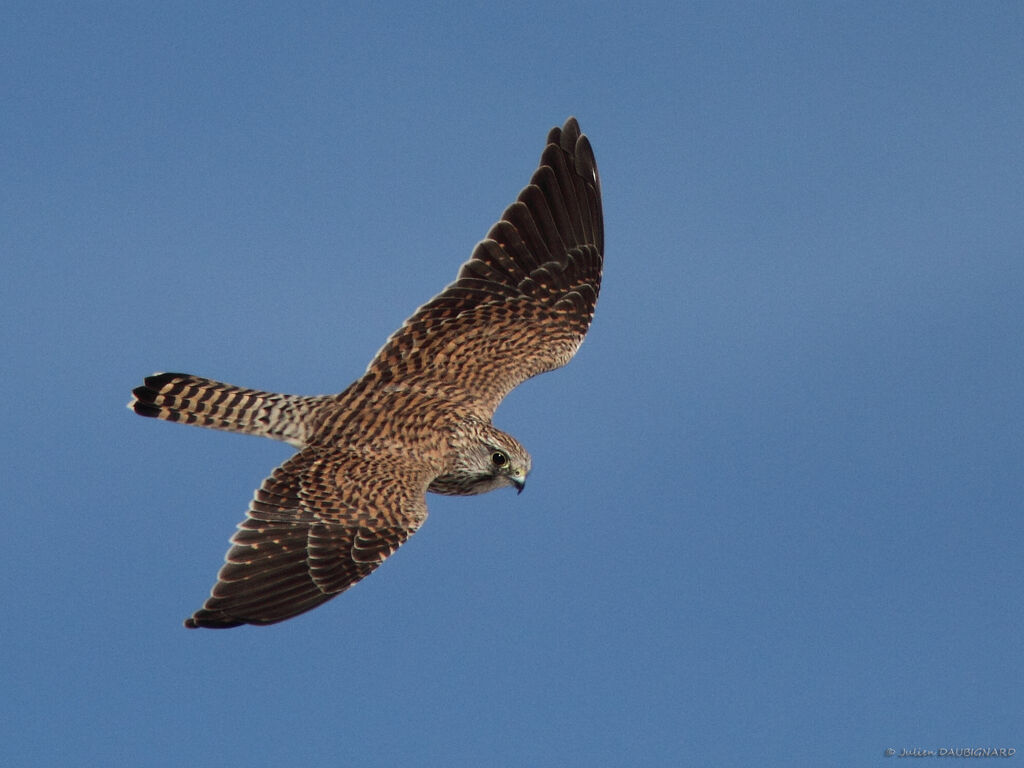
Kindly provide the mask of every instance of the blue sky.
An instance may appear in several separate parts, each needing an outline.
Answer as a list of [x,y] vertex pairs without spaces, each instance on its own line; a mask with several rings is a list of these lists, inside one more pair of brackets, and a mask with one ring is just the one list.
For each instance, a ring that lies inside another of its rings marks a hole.
[[[8,765],[424,765],[469,766],[870,765],[886,763],[885,748],[1024,747],[1024,470],[1024,12],[1018,3],[704,3],[198,4],[9,2],[0,19],[3,174],[0,196],[4,504],[1,752]],[[275,627],[187,632],[180,622],[201,604],[254,488],[291,450],[282,444],[139,419],[124,409],[130,389],[155,370],[181,370],[253,387],[308,394],[342,390],[406,316],[443,286],[534,170],[548,129],[573,113],[593,142],[602,176],[607,244],[605,281],[592,333],[571,365],[517,388],[495,416],[534,456],[529,489],[463,500],[432,496],[426,526],[373,576],[321,609]]]

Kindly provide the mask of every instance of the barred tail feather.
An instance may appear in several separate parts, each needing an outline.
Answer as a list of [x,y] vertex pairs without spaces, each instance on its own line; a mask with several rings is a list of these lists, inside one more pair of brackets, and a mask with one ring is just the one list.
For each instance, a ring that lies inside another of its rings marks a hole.
[[247,389],[183,373],[158,373],[144,379],[143,385],[133,389],[133,399],[127,406],[141,416],[282,440],[300,448],[304,446],[315,424],[314,414],[326,399],[318,396],[306,397]]

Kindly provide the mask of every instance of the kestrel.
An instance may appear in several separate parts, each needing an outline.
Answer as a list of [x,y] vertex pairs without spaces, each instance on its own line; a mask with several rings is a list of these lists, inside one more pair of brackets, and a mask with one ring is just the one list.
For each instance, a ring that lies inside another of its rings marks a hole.
[[299,449],[261,484],[235,534],[208,600],[184,625],[188,627],[228,628],[246,624],[266,625],[282,621],[321,605],[373,571],[422,525],[427,516],[426,492],[466,496],[511,486],[521,491],[531,467],[531,458],[518,440],[492,426],[492,416],[504,396],[525,379],[565,365],[579,348],[592,320],[603,270],[603,226],[600,183],[592,148],[573,117],[550,131],[540,164],[528,184],[463,264],[455,281],[417,310],[387,341],[360,378],[338,395],[296,396],[246,389],[186,374],[161,372],[145,379],[129,405],[138,415],[282,440]]

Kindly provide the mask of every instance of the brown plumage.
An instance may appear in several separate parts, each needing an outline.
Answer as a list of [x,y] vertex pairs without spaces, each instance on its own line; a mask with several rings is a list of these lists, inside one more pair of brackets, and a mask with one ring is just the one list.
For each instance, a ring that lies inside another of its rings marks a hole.
[[263,482],[238,529],[208,600],[185,624],[189,627],[227,627],[280,622],[325,602],[367,575],[418,529],[427,516],[425,492],[466,496],[512,485],[521,490],[530,469],[530,454],[512,437],[495,428],[490,421],[502,398],[523,380],[566,364],[579,347],[592,319],[600,285],[603,257],[603,227],[599,176],[590,144],[572,117],[560,128],[552,128],[539,166],[529,184],[475,249],[453,283],[412,315],[387,341],[360,378],[338,395],[305,397],[251,390],[185,374],[163,373],[146,378],[129,405],[139,415],[284,440],[300,450]]

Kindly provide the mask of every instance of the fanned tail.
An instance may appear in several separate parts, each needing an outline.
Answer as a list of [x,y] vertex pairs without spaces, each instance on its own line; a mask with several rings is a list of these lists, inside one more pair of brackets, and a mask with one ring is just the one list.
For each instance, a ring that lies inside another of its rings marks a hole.
[[316,412],[327,399],[320,396],[307,397],[274,393],[244,388],[182,373],[158,373],[144,379],[143,385],[133,389],[133,399],[127,406],[142,416],[222,430],[267,437],[287,442],[300,448],[305,445],[315,426]]

